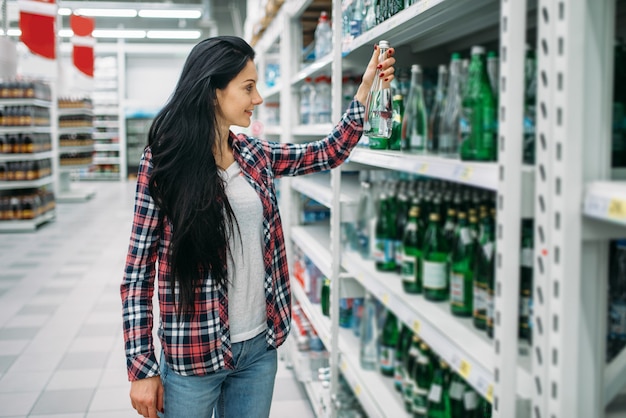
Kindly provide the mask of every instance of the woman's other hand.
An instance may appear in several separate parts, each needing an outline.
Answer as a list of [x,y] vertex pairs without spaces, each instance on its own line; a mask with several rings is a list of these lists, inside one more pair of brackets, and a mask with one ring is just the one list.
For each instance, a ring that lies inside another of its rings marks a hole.
[[139,415],[141,415],[146,418],[157,418],[157,411],[163,413],[163,387],[160,376],[154,376],[147,378],[138,380],[131,382],[130,396],[132,405]]

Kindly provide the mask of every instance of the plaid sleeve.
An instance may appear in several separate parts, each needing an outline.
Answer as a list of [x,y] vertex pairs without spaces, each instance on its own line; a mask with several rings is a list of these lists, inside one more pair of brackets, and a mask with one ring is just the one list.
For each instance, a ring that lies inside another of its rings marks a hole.
[[123,326],[128,376],[131,381],[158,375],[159,369],[154,349],[152,335],[153,322],[152,301],[156,271],[159,236],[159,214],[148,188],[152,165],[151,151],[147,148],[140,161],[135,198],[134,216],[122,284],[120,288],[123,307]]
[[275,177],[299,175],[328,170],[337,167],[347,159],[361,137],[365,112],[365,106],[355,99],[351,103],[341,120],[327,137],[321,140],[300,144],[296,144],[269,142],[266,143],[269,148],[269,152],[272,159],[272,168]]

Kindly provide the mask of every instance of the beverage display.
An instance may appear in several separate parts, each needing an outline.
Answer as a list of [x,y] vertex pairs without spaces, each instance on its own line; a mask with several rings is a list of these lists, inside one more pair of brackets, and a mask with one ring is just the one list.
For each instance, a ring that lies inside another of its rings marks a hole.
[[448,81],[448,68],[444,65],[440,65],[438,69],[437,88],[436,86],[435,100],[428,119],[428,138],[426,146],[427,151],[434,154],[439,152],[439,139],[444,112],[446,104],[446,89]]
[[402,285],[405,292],[410,293],[422,293],[421,265],[422,259],[422,241],[423,228],[420,224],[419,220],[420,214],[418,205],[412,205],[409,214],[409,218],[404,232],[402,266]]
[[395,198],[384,191],[380,196],[379,201],[379,209],[376,221],[375,238],[375,243],[373,257],[376,262],[376,268],[381,271],[392,271],[396,269],[395,252],[395,248],[396,226],[394,217],[395,215]]
[[523,146],[523,162],[526,164],[535,164],[535,144],[536,92],[537,88],[536,75],[536,69],[537,65],[534,51],[527,46],[525,61],[525,69],[524,112],[524,122],[523,133],[524,137]]
[[386,316],[381,336],[379,351],[379,365],[381,374],[392,378],[395,374],[396,348],[399,338],[398,319],[392,311],[388,310]]
[[454,53],[451,58],[447,89],[446,90],[446,96],[444,104],[439,127],[439,139],[438,144],[439,154],[443,156],[457,156],[460,141],[459,120],[462,108],[461,61],[459,53]]
[[473,318],[474,326],[479,329],[486,330],[487,326],[487,318],[489,305],[488,285],[493,278],[495,266],[494,260],[495,248],[495,240],[493,230],[492,222],[487,213],[483,212],[481,215],[481,232],[475,253],[474,276]]
[[449,291],[449,249],[441,227],[439,214],[432,212],[429,218],[429,223],[424,235],[422,270],[423,292],[426,299],[436,301],[447,300]]
[[378,338],[379,332],[376,302],[370,294],[366,292],[363,304],[363,312],[361,320],[360,343],[359,359],[361,367],[366,370],[375,370],[379,364],[378,355]]
[[392,107],[393,111],[392,116],[392,131],[389,145],[391,150],[402,150],[402,123],[404,111],[404,105],[403,96],[400,94],[394,94],[393,98]]
[[472,316],[473,288],[473,278],[475,246],[475,239],[471,234],[467,220],[467,215],[463,212],[458,213],[458,224],[455,235],[454,244],[451,254],[450,277],[450,304],[451,312],[457,316]]
[[330,25],[328,13],[326,11],[322,11],[318,20],[318,23],[314,33],[315,43],[315,59],[318,60],[327,55],[332,51],[332,29]]
[[433,377],[428,395],[428,418],[447,418],[451,416],[448,384],[449,366],[442,360],[440,360],[434,369]]

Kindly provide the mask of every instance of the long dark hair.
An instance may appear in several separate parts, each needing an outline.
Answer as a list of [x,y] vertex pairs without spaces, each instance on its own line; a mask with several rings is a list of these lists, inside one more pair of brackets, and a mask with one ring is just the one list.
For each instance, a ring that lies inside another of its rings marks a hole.
[[212,286],[225,286],[227,279],[228,234],[233,231],[234,214],[225,193],[225,187],[218,171],[213,151],[218,148],[218,127],[216,117],[217,89],[224,89],[228,84],[254,57],[254,49],[240,37],[221,36],[203,40],[194,47],[187,58],[175,90],[166,105],[156,116],[150,128],[148,141],[153,157],[153,169],[149,185],[151,194],[157,206],[172,224],[173,234],[169,250],[171,263],[170,286],[173,295],[177,281],[179,286],[179,296],[175,306],[179,314],[195,314],[195,290],[201,285],[203,277],[210,273]]

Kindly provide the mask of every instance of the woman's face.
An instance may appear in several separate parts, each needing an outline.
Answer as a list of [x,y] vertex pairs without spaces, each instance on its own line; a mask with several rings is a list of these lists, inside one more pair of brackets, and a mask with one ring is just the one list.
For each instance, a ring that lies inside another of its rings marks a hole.
[[257,89],[256,85],[258,77],[256,68],[252,60],[249,60],[243,70],[223,89],[216,89],[217,101],[217,111],[218,123],[223,127],[237,126],[248,127],[251,122],[251,117],[255,106],[260,105],[263,101]]

